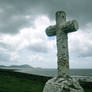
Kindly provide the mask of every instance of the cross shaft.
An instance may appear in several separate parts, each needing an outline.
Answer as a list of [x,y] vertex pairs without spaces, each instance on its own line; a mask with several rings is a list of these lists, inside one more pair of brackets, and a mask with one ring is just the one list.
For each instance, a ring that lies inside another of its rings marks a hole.
[[49,26],[46,30],[46,34],[49,36],[55,36],[56,35],[57,40],[56,38],[57,44],[57,53],[58,59],[57,57],[58,67],[58,76],[61,77],[65,77],[69,75],[69,60],[68,45],[68,38],[67,34],[70,32],[77,31],[78,27],[78,24],[76,20],[74,20],[66,22],[66,15],[64,11],[59,11],[57,12],[56,13],[56,25],[52,26]]

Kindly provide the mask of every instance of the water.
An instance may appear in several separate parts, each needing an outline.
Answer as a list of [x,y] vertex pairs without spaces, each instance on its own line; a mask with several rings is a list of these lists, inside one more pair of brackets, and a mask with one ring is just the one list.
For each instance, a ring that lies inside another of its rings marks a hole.
[[75,76],[92,76],[92,69],[71,69],[71,74]]
[[[30,69],[20,69],[16,70],[19,72],[23,72],[26,73],[39,75],[48,76],[56,76],[57,74],[57,70],[55,69],[45,69],[37,68],[34,68]],[[72,76],[92,76],[92,69],[71,69],[70,71]]]

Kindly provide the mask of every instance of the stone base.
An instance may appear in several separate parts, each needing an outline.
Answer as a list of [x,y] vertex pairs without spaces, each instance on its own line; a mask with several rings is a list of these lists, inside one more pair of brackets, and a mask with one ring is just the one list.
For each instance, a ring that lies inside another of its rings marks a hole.
[[54,78],[53,78],[47,81],[44,88],[43,92],[84,92],[82,87],[80,85],[78,81],[74,78],[69,77],[67,78],[63,78],[59,77],[61,78],[56,77]]

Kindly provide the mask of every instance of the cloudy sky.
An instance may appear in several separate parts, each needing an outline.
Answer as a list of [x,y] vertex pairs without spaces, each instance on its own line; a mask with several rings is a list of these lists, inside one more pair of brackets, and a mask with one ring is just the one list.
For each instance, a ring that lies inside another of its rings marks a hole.
[[67,16],[67,20],[70,20],[75,19],[78,21],[79,25],[79,29],[77,32],[71,33],[68,35],[69,39],[68,38],[69,44],[69,48],[70,64],[70,68],[92,68],[92,0],[0,0],[0,65],[15,65],[28,64],[34,67],[51,68],[55,68],[57,67],[57,63],[56,38],[54,37],[47,37],[45,33],[45,29],[50,25],[54,25],[55,23],[55,12],[58,10],[62,10],[66,12]]

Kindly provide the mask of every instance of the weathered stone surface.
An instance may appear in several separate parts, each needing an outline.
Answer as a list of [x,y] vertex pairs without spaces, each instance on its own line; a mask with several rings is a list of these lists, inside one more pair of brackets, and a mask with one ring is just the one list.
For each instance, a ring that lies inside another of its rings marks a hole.
[[60,78],[62,77],[58,78],[56,77],[48,81],[47,82],[44,88],[43,92],[84,92],[82,87],[80,85],[78,81],[74,78],[69,77],[67,78]]
[[[72,31],[77,31],[78,27],[78,24],[76,20],[74,20],[66,22],[60,26],[60,29],[64,31],[65,33],[74,32]],[[57,26],[55,25],[51,26],[49,26],[46,30],[46,34],[49,36],[55,36],[56,34]]]
[[91,82],[92,84],[92,76],[73,76],[73,78],[75,78],[80,81],[83,82]]
[[50,26],[46,29],[46,34],[49,36],[55,36],[56,34],[57,42],[57,53],[58,59],[57,57],[58,61],[58,76],[63,76],[64,77],[68,75],[69,75],[69,62],[68,47],[68,40],[67,33],[77,31],[78,27],[78,24],[76,20],[74,20],[66,22],[66,15],[64,11],[59,11],[57,12],[56,13],[56,25]]
[[58,77],[52,79],[47,82],[44,88],[44,91],[42,92],[83,92],[83,90],[79,83],[76,79],[69,77],[70,76],[69,65],[69,60],[68,45],[68,38],[67,34],[70,32],[72,32],[77,31],[78,27],[78,25],[77,21],[74,20],[66,22],[66,15],[64,11],[60,11],[56,12],[56,25],[52,26],[50,26],[46,29],[46,33],[48,36],[52,36],[56,35],[57,45],[57,58],[58,62],[57,60],[58,64]]
[[73,32],[77,31],[79,27],[78,24],[79,23],[75,20],[71,20],[73,21],[69,21],[65,23],[61,26],[61,30],[62,30],[66,33]]
[[49,36],[55,36],[56,34],[56,26],[49,26],[46,30],[46,34]]

